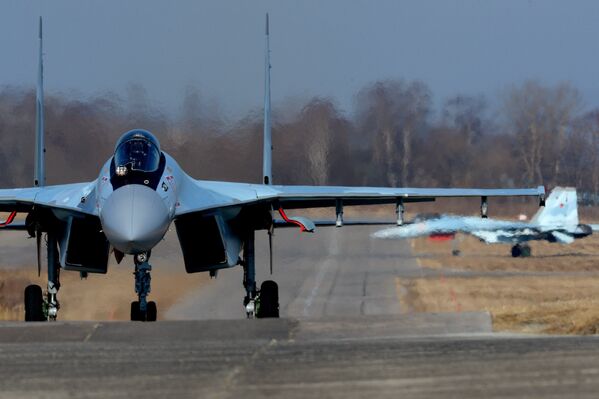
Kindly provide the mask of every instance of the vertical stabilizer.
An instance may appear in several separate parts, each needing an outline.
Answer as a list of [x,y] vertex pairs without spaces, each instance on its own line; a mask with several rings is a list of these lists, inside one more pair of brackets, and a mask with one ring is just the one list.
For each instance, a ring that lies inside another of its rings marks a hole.
[[266,26],[265,30],[266,36],[265,65],[265,82],[264,105],[264,132],[263,155],[263,184],[272,184],[272,151],[271,120],[270,80],[270,60],[269,37],[269,17],[267,12],[266,17]]
[[43,82],[43,52],[42,19],[40,16],[39,23],[39,55],[38,76],[36,94],[36,136],[34,182],[34,186],[39,187],[44,186],[46,181],[45,172],[45,151],[44,128],[44,105]]
[[557,228],[568,226],[575,226],[579,224],[577,208],[577,194],[575,188],[568,188],[556,187],[549,195],[545,202],[545,206],[538,211],[533,218],[532,222],[542,227]]

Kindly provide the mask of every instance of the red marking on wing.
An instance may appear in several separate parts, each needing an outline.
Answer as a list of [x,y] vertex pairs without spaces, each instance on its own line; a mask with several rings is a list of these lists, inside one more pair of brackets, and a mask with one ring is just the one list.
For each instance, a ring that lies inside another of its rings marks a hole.
[[282,208],[279,208],[278,211],[281,216],[286,222],[294,224],[300,227],[300,231],[302,231],[302,232],[307,230],[305,226],[300,222],[296,220],[289,219],[285,212]]
[[9,225],[13,222],[15,217],[17,213],[18,212],[14,211],[10,213],[8,217],[4,222],[0,222],[0,227],[5,227]]

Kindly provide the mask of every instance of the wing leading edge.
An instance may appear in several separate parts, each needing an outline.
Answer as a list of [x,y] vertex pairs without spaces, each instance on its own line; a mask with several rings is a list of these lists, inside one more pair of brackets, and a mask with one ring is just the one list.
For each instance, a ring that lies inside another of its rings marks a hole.
[[98,216],[95,207],[94,189],[95,185],[92,181],[91,183],[79,183],[51,186],[26,188],[0,189],[0,212],[28,212],[36,206],[43,207],[81,214],[93,215]]
[[270,203],[276,208],[281,207],[292,209],[337,206],[340,200],[343,205],[360,205],[393,204],[400,202],[416,202],[433,201],[437,198],[446,197],[479,197],[485,199],[489,197],[528,196],[544,198],[545,192],[544,187],[517,189],[472,189],[450,188],[402,188],[368,187],[320,186],[301,186],[267,185],[221,182],[194,180],[190,178],[183,186],[179,205],[176,216],[194,212],[206,212],[232,206],[247,205],[262,203]]

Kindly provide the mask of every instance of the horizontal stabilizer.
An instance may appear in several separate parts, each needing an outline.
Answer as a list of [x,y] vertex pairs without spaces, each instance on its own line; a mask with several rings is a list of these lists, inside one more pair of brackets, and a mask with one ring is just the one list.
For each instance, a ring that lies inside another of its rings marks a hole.
[[556,242],[558,242],[564,244],[570,244],[575,241],[573,240],[575,239],[572,235],[566,234],[558,231],[554,231],[550,234],[555,238]]

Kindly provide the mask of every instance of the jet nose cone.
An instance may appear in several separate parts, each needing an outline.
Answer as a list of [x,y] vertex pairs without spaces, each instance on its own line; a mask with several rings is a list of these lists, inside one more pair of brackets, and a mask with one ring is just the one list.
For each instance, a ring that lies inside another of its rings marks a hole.
[[108,198],[101,209],[100,217],[104,233],[112,245],[117,249],[128,254],[134,254],[150,250],[161,240],[169,227],[170,221],[167,207],[157,192],[143,185],[132,184],[116,189]]

